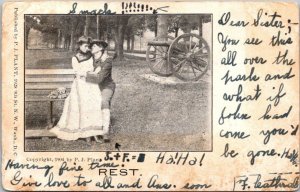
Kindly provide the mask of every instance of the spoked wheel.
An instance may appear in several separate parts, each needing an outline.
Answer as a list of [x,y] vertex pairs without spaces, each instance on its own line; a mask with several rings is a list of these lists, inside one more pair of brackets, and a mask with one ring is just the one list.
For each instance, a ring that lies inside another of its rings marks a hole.
[[180,79],[186,81],[196,81],[200,79],[207,71],[209,67],[210,63],[210,49],[206,41],[198,35],[189,33],[188,34],[184,34],[177,37],[169,47],[168,56],[168,60],[173,74]]
[[161,38],[160,39],[156,38],[152,41],[148,42],[148,46],[146,56],[147,62],[151,71],[158,75],[167,77],[168,76],[172,75],[172,71],[169,64],[168,63],[168,50],[172,40],[175,38],[168,36],[167,37]]

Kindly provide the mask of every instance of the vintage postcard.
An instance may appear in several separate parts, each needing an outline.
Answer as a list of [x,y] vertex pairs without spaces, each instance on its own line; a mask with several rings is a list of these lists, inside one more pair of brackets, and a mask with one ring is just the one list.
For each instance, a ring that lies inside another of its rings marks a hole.
[[298,4],[291,2],[197,1],[123,1],[6,1],[3,6],[2,35],[2,185],[5,190],[16,191],[296,191],[300,188],[299,155],[299,11]]

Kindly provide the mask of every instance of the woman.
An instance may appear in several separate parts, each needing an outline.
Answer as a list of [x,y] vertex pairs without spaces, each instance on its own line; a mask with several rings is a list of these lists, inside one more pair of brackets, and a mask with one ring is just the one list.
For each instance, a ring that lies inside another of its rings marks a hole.
[[80,37],[77,43],[78,47],[79,47],[76,54],[72,59],[72,67],[75,74],[75,78],[72,84],[71,91],[65,101],[62,115],[58,123],[50,132],[56,134],[58,138],[66,140],[76,140],[79,138],[86,138],[88,142],[90,137],[94,137],[96,141],[99,141],[96,135],[102,135],[103,131],[102,124],[102,116],[101,105],[100,105],[102,101],[101,92],[97,84],[86,82],[86,78],[87,72],[94,70],[93,63],[93,59],[89,51],[89,47],[90,39],[86,37]]
[[107,52],[107,48],[108,44],[105,42],[98,39],[94,39],[91,43],[91,51],[93,55],[94,59],[94,65],[95,71],[93,72],[98,74],[96,75],[89,73],[87,75],[87,82],[91,82],[98,83],[102,96],[102,101],[101,105],[103,122],[103,131],[102,136],[104,141],[109,141],[109,136],[108,138],[110,123],[110,108],[111,100],[113,96],[115,90],[115,86],[116,86],[112,78],[112,58],[108,56]]

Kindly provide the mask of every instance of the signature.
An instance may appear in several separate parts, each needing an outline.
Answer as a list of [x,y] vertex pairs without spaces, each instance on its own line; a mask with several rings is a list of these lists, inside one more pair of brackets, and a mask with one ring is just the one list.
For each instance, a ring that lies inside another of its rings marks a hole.
[[[238,176],[234,178],[234,182],[233,191],[245,190],[262,189],[260,190],[269,188],[276,189],[282,188],[287,189],[296,189],[300,187],[299,176],[299,172],[295,173],[296,175],[293,179],[289,179],[289,180],[284,177],[284,175],[291,175],[293,173],[291,172],[289,173],[270,173],[271,177],[266,179],[265,178],[263,179],[261,174],[252,174],[248,176],[244,175],[242,176]],[[291,178],[290,176],[288,177]]]

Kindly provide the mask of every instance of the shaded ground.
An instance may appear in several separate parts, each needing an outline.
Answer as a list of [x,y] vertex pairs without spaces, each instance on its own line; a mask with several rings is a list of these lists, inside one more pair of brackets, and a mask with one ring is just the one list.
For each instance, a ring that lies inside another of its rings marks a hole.
[[[128,59],[121,63],[114,62],[113,73],[113,77],[117,85],[116,91],[112,103],[112,117],[111,142],[103,144],[92,143],[92,145],[87,144],[84,140],[72,141],[63,141],[55,138],[43,139],[27,139],[25,149],[30,150],[73,151],[95,150],[99,151],[108,150],[115,150],[115,142],[121,144],[121,150],[132,151],[207,151],[211,150],[211,128],[208,120],[210,117],[209,94],[210,84],[202,81],[193,84],[163,85],[145,80],[138,75],[151,72],[145,61]],[[47,107],[47,103],[27,103],[25,108],[26,112],[26,129],[41,129],[46,125]],[[54,113],[58,119],[62,111],[63,103],[58,101],[54,106]],[[35,58],[35,63],[42,62]],[[30,64],[32,69],[35,64]],[[52,59],[48,58],[43,57],[43,59]],[[48,69],[53,66],[47,66]]]
[[[58,50],[44,50],[40,49],[42,50],[26,50],[25,55],[26,53],[25,62],[26,69],[72,69],[71,60],[74,53],[70,51],[64,49]],[[144,52],[138,51],[134,51],[136,52],[127,52],[123,53],[125,54],[127,58],[134,58],[140,60],[145,60],[146,55]],[[113,51],[109,51],[109,55],[113,55]]]

